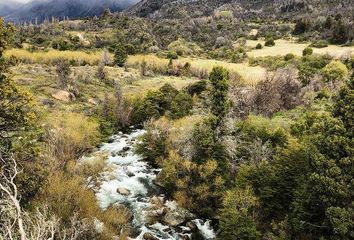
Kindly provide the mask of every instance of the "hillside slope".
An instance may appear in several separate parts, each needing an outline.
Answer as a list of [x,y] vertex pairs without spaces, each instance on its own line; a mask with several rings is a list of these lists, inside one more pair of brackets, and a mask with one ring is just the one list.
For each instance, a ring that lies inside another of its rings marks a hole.
[[353,17],[354,13],[353,0],[330,0],[326,1],[320,0],[239,0],[144,0],[125,11],[130,14],[141,17],[160,18],[164,19],[169,18],[202,17],[211,15],[216,10],[225,10],[232,11],[234,16],[245,19],[246,18],[268,18],[273,19],[298,17],[304,15],[319,16],[329,14],[337,14],[339,13],[345,16]]

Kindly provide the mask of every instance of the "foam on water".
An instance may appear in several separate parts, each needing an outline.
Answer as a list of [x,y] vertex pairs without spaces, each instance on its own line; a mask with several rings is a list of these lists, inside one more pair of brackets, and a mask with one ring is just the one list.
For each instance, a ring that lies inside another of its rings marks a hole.
[[[134,153],[133,148],[136,138],[144,134],[145,130],[135,130],[128,135],[119,134],[112,137],[112,142],[103,144],[97,153],[104,153],[108,154],[106,162],[108,171],[101,173],[100,180],[100,187],[96,192],[96,196],[102,209],[105,209],[116,203],[123,204],[130,209],[133,215],[132,225],[140,232],[138,236],[131,239],[139,240],[143,240],[144,234],[149,233],[161,240],[164,239],[177,240],[182,239],[181,236],[186,236],[191,237],[190,233],[179,233],[171,227],[158,222],[148,226],[146,219],[146,213],[152,206],[151,199],[154,197],[162,198],[156,190],[156,186],[153,183],[160,169],[153,169],[147,163],[142,160],[141,156]],[[210,225],[210,221],[205,221],[198,219],[193,221],[205,239],[215,239],[215,234],[213,229]],[[173,210],[178,208],[177,204],[173,201],[166,201],[163,207]],[[126,195],[121,194],[116,190],[119,188],[128,190],[130,194]],[[189,231],[190,229],[184,225],[179,228],[184,231]],[[92,159],[88,157],[82,161],[88,161]],[[97,226],[101,227],[99,222]]]
[[204,221],[200,219],[197,219],[193,221],[196,225],[199,230],[205,239],[214,239],[216,236],[214,231],[212,227],[211,226],[211,222],[210,220]]

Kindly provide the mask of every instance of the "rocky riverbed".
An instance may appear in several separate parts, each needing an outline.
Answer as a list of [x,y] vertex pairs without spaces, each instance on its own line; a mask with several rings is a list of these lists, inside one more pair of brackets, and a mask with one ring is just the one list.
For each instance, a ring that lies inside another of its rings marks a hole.
[[107,158],[105,162],[107,171],[101,173],[98,185],[95,189],[97,198],[102,209],[112,206],[118,207],[123,205],[131,211],[132,224],[134,229],[132,239],[141,240],[150,240],[169,239],[173,240],[202,239],[215,239],[215,234],[210,221],[201,219],[196,216],[185,209],[180,207],[173,201],[168,200],[158,186],[153,183],[161,170],[153,168],[138,155],[134,153],[133,149],[138,137],[144,133],[144,130],[134,130],[129,134],[122,133],[112,136],[111,141],[102,145],[98,153],[107,154]]

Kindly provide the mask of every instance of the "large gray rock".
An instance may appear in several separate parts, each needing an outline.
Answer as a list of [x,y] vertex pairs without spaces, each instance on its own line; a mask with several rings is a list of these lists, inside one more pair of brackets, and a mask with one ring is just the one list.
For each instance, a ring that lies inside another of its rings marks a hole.
[[197,226],[194,222],[190,221],[186,223],[186,227],[190,228],[192,232],[193,231],[196,231],[197,230]]
[[185,209],[180,207],[175,208],[177,209],[169,209],[163,218],[163,222],[168,225],[171,226],[177,226],[187,221],[195,218],[196,216]]
[[52,95],[52,97],[58,100],[65,102],[69,102],[75,100],[75,96],[71,93],[66,91],[60,90],[55,91]]
[[119,188],[118,187],[117,192],[122,195],[127,196],[131,194],[130,190],[129,190],[125,188]]
[[148,240],[160,240],[151,233],[147,232],[148,233],[144,233],[143,238],[143,239]]

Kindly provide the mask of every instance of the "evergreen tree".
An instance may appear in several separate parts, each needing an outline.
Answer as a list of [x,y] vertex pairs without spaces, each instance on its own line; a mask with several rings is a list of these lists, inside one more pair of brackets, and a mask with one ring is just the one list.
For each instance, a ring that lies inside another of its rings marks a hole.
[[220,229],[219,240],[256,240],[261,238],[261,233],[257,229],[255,219],[256,213],[256,209],[258,204],[257,199],[252,192],[251,188],[247,187],[244,189],[238,189],[238,188],[228,191],[223,201],[223,207],[221,211],[220,218]]
[[[301,134],[301,138],[305,147],[304,152],[309,165],[308,174],[304,176],[306,180],[296,189],[295,196],[291,209],[290,217],[290,221],[292,228],[292,234],[296,236],[301,236],[304,232],[311,233],[312,238],[317,239],[352,239],[354,222],[353,221],[354,211],[352,203],[353,196],[352,181],[352,176],[354,175],[353,166],[354,145],[352,129],[346,127],[341,119],[346,119],[345,112],[339,111],[337,114],[338,118],[334,118],[328,114],[314,114],[308,115],[303,123],[297,123],[301,126],[298,130]],[[353,101],[349,100],[348,105],[354,105]]]
[[333,28],[332,37],[331,39],[332,43],[337,44],[345,44],[348,39],[348,32],[346,27],[342,19],[340,19],[334,24]]
[[216,123],[218,127],[220,124],[224,119],[228,113],[229,112],[230,104],[228,97],[229,83],[229,73],[225,68],[221,67],[217,66],[219,67],[214,67],[211,73],[210,74],[209,78],[211,85],[210,95],[211,101],[211,114],[215,116],[216,118]]
[[334,110],[333,112],[335,117],[339,117],[342,121],[348,132],[351,136],[354,136],[354,73],[353,73],[350,79],[347,83],[346,86],[341,89],[335,99]]
[[115,49],[114,57],[114,61],[119,67],[123,67],[126,61],[128,56],[125,48],[120,44],[118,44]]

